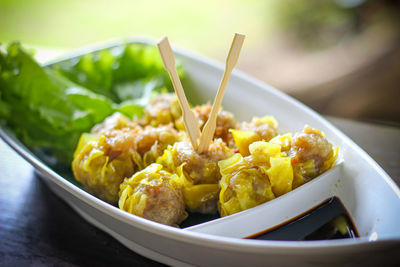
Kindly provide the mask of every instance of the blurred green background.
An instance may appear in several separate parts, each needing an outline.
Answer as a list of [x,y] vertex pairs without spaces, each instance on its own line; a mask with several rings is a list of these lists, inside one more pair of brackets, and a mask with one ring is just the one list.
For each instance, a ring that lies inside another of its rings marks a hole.
[[364,0],[255,0],[187,1],[79,0],[62,1],[58,0],[0,0],[0,41],[4,43],[17,40],[42,52],[52,52],[51,56],[86,45],[115,38],[126,38],[130,36],[144,36],[158,39],[167,34],[171,42],[175,45],[221,61],[225,59],[233,35],[236,31],[247,35],[238,68],[292,95],[324,114],[400,125],[400,110],[398,103],[400,96],[400,46],[399,1],[381,0],[370,1]]
[[246,46],[255,45],[266,36],[266,30],[273,21],[272,1],[243,0],[203,1],[180,1],[176,0],[164,1],[142,1],[120,0],[111,1],[101,0],[71,0],[67,1],[55,0],[0,0],[0,38],[5,41],[17,39],[25,43],[50,47],[73,48],[112,38],[128,37],[134,35],[148,36],[158,38],[167,35],[177,45],[203,53],[213,55],[218,51],[225,50],[234,32],[247,32]]

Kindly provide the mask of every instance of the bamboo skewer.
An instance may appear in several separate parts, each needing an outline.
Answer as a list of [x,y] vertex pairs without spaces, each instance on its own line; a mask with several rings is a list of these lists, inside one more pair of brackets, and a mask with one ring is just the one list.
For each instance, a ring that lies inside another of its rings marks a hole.
[[236,64],[238,60],[241,49],[244,41],[245,35],[243,35],[236,33],[233,40],[226,60],[224,73],[215,99],[212,108],[211,112],[201,134],[201,136],[198,151],[200,153],[205,153],[208,149],[211,141],[214,135],[215,130],[216,126],[217,115],[220,108],[225,91],[232,71]]
[[200,130],[198,121],[190,108],[181,83],[180,79],[176,70],[175,61],[174,55],[170,45],[167,37],[163,37],[157,44],[164,66],[168,72],[172,82],[175,91],[179,101],[182,112],[183,119],[186,130],[188,134],[193,147],[195,151],[198,149],[198,142],[200,135]]

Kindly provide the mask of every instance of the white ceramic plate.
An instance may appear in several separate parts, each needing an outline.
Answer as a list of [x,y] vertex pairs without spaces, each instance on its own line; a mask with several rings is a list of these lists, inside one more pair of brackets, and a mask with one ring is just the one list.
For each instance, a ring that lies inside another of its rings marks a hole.
[[[246,265],[254,266],[299,264],[304,265],[336,265],[340,263],[348,263],[378,264],[389,260],[399,260],[398,251],[400,244],[400,190],[386,173],[360,148],[347,137],[315,112],[288,96],[238,71],[233,72],[223,103],[225,109],[234,113],[239,120],[249,120],[252,116],[273,115],[278,119],[280,132],[299,131],[307,124],[322,130],[333,144],[340,147],[340,156],[337,166],[310,182],[274,200],[237,214],[184,229],[179,229],[159,224],[127,213],[94,197],[62,177],[37,158],[6,129],[0,129],[0,136],[39,171],[47,185],[90,223],[107,232],[133,251],[160,262],[175,266],[198,265],[204,266],[215,265],[241,266]],[[360,234],[360,238],[323,241],[272,241],[250,240],[242,238],[271,227],[295,217],[332,196],[338,196],[349,212]],[[181,60],[191,79],[194,88],[187,93],[190,101],[194,103],[201,103],[214,98],[223,70],[223,65],[187,52],[176,50],[176,54]],[[68,59],[103,48],[119,45],[121,41],[109,44],[85,49],[63,59]],[[143,42],[135,39],[131,42]]]

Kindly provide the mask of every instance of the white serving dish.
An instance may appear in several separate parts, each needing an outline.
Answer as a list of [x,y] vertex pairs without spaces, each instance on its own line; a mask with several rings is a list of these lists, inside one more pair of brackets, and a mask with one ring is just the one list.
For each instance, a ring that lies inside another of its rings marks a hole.
[[[369,264],[400,261],[398,250],[400,246],[400,190],[386,173],[365,152],[331,124],[315,112],[287,95],[238,71],[233,71],[223,103],[224,108],[234,113],[239,120],[249,120],[252,116],[273,115],[278,119],[280,132],[299,131],[307,124],[322,130],[333,144],[340,147],[340,155],[337,166],[319,177],[287,194],[257,207],[237,214],[184,229],[179,229],[159,224],[127,213],[94,197],[62,177],[47,166],[16,139],[8,129],[0,129],[0,136],[12,147],[36,168],[48,186],[84,218],[92,224],[108,233],[132,250],[154,260],[175,266],[197,265],[201,266],[220,265],[238,266],[249,265],[253,266],[298,264],[305,265]],[[267,241],[242,239],[242,238],[284,222],[308,210],[334,195],[338,196],[349,212],[360,234],[360,238],[323,241]],[[223,65],[182,50],[175,50],[176,55],[181,59],[195,89],[186,92],[190,101],[196,103],[201,103],[214,98],[223,70]],[[123,42],[114,42],[110,44],[86,48],[63,59],[69,59],[85,53],[121,44]],[[151,42],[139,40],[130,40],[134,42]]]

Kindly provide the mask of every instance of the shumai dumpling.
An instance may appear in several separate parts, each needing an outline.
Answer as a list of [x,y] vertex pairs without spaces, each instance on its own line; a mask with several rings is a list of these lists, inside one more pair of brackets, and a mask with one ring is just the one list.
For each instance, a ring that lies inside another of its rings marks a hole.
[[189,211],[206,214],[217,213],[217,207],[219,188],[218,183],[221,177],[218,165],[218,161],[225,159],[233,153],[221,139],[215,139],[210,145],[209,149],[205,154],[200,154],[193,150],[191,143],[187,140],[176,142],[173,146],[169,146],[161,157],[157,159],[157,163],[161,164],[168,170],[175,173],[182,172],[184,200]]
[[74,158],[72,164],[72,169],[75,177],[89,192],[111,204],[116,204],[118,201],[119,186],[125,177],[129,177],[134,173],[143,165],[142,160],[135,148],[135,136],[130,129],[123,129],[121,130],[111,130],[99,135],[89,134],[86,133],[81,136],[78,146],[74,154]]
[[130,128],[128,129],[134,129],[138,127],[138,123],[131,120],[126,116],[118,112],[115,112],[115,113],[105,119],[103,122],[96,125],[91,129],[91,133],[94,134],[101,134],[107,132],[111,130],[118,130]]
[[[233,137],[229,130],[232,129],[236,129],[240,126],[233,114],[220,108],[217,115],[216,124],[213,140],[214,139],[220,138],[230,147],[234,145]],[[194,113],[199,122],[200,129],[202,130],[209,118],[212,109],[212,105],[206,104],[205,105],[197,106],[192,109]]]
[[333,167],[338,156],[339,150],[338,146],[335,149],[322,132],[315,128],[306,125],[302,131],[294,134],[293,138],[290,139],[290,148],[287,152],[292,159],[292,163],[294,168],[295,180],[295,187],[296,187],[312,179]]
[[153,163],[141,171],[137,172],[131,177],[124,180],[120,187],[119,198],[119,208],[133,214],[153,221],[168,225],[177,225],[183,221],[187,216],[182,194],[182,184],[181,179],[176,175],[164,170],[162,165]]
[[220,169],[222,176],[220,183],[221,190],[219,196],[219,210],[221,216],[226,216],[254,207],[292,190],[293,172],[291,164],[291,159],[281,152],[280,145],[262,141],[255,141],[249,147],[250,155],[244,158],[239,152],[227,159],[219,162]]
[[138,171],[155,162],[167,146],[174,143],[178,140],[178,132],[170,125],[165,125],[157,127],[148,126],[142,127],[120,114],[116,113],[108,118],[101,124],[94,127],[91,134],[83,134],[74,155],[74,159],[72,164],[72,168],[76,179],[84,185],[87,190],[102,199],[112,204],[116,204],[118,200],[118,196],[119,186],[125,177],[130,177],[134,172]]
[[275,118],[271,116],[265,116],[260,118],[254,116],[251,122],[244,122],[241,124],[239,129],[231,129],[230,132],[232,133],[234,141],[240,153],[244,156],[250,155],[249,148],[250,144],[256,141],[269,141],[278,134],[277,128],[278,124]]
[[144,125],[150,125],[155,127],[161,125],[171,124],[175,124],[175,121],[181,117],[182,113],[177,96],[173,93],[168,94],[162,94],[155,96],[145,108],[144,111]]
[[220,182],[219,209],[221,216],[226,216],[256,206],[288,192],[301,185],[327,170],[333,167],[338,155],[339,148],[333,148],[324,135],[317,129],[305,126],[303,131],[297,133],[292,137],[291,133],[276,136],[268,142],[262,141],[258,141],[251,132],[237,131],[233,133],[236,143],[241,153],[237,153],[228,159],[218,162],[222,176]]
[[146,126],[137,131],[135,134],[136,149],[141,156],[144,164],[143,168],[155,162],[157,158],[163,154],[163,152],[168,146],[173,144],[178,141],[181,137],[177,131],[173,127],[171,123],[167,125],[160,125],[156,127],[150,126]]

